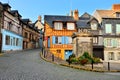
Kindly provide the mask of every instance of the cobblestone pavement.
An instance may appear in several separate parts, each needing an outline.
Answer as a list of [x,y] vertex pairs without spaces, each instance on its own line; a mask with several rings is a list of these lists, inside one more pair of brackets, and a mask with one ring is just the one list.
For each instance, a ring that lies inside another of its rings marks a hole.
[[40,50],[36,49],[37,50],[31,50],[15,52],[7,54],[3,55],[5,56],[0,57],[0,80],[120,80],[120,78],[118,74],[116,75],[105,73],[101,73],[91,72],[79,70],[74,69],[61,66],[53,64],[46,62],[40,58],[39,54]]

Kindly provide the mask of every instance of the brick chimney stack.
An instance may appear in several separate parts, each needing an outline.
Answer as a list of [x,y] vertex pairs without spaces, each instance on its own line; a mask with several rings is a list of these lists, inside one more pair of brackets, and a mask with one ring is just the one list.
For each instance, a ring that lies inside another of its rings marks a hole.
[[119,11],[120,11],[120,4],[113,4],[112,6],[112,10]]
[[78,10],[74,10],[74,15],[73,16],[75,20],[79,20],[79,14]]
[[38,21],[42,22],[41,21],[42,17],[40,16],[38,16]]

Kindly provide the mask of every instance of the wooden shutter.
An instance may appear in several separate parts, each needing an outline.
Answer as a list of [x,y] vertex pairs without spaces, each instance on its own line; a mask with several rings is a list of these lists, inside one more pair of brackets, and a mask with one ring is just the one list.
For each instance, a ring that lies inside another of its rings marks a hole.
[[62,44],[65,44],[65,36],[62,36]]
[[65,44],[68,44],[68,37],[66,35],[65,40]]
[[55,36],[52,36],[52,43],[55,44]]

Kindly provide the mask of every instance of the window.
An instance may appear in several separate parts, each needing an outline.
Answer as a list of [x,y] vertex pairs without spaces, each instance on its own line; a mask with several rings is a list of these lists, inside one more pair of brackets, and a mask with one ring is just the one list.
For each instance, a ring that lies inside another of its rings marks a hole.
[[72,42],[72,37],[64,36],[52,36],[52,43],[55,44],[71,44]]
[[61,50],[57,50],[57,53],[61,53]]
[[120,34],[120,24],[116,24],[116,34]]
[[68,44],[71,44],[72,42],[72,37],[68,37]]
[[108,55],[108,60],[114,60],[114,53],[113,52],[109,52]]
[[54,28],[57,30],[62,30],[63,25],[62,22],[55,22],[54,24]]
[[93,30],[97,30],[97,24],[95,23],[91,23],[91,29]]
[[28,34],[29,33],[25,32],[24,37],[27,38],[28,38]]
[[96,43],[98,43],[98,38],[97,37],[93,37],[93,41],[94,45]]
[[20,27],[16,27],[18,28],[18,35],[20,32]]
[[18,46],[22,46],[22,39],[19,39],[19,41]]
[[120,39],[118,39],[117,42],[117,46],[120,47]]
[[67,23],[67,29],[70,30],[74,30],[75,28],[75,24],[73,23]]
[[13,42],[11,38],[11,45],[13,44],[12,41]]
[[116,39],[110,38],[106,38],[108,39],[104,39],[104,45],[107,47],[114,47],[114,48],[118,46],[118,40]]
[[10,36],[6,35],[6,45],[10,45]]
[[15,38],[13,38],[13,46],[15,46]]
[[118,52],[117,59],[120,60],[120,52]]
[[17,47],[19,42],[17,41],[20,39],[16,38],[16,45]]
[[62,37],[55,37],[55,43],[58,44],[62,44]]
[[112,39],[107,39],[107,45],[108,47],[112,47]]
[[8,22],[7,28],[8,30],[12,30],[12,22]]
[[118,18],[120,18],[120,13],[118,11],[116,14],[117,19]]
[[109,34],[112,33],[112,28],[111,24],[105,24],[105,33]]

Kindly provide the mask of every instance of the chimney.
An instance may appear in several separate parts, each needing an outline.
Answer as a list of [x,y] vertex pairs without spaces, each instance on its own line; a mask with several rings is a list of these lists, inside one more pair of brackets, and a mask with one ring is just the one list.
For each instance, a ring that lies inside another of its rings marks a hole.
[[112,10],[119,11],[120,11],[120,4],[113,4],[112,6]]
[[79,13],[77,9],[76,11],[75,9],[74,14],[73,16],[75,20],[79,20]]
[[41,18],[43,17],[39,16],[38,17],[38,21],[42,22],[41,21]]

